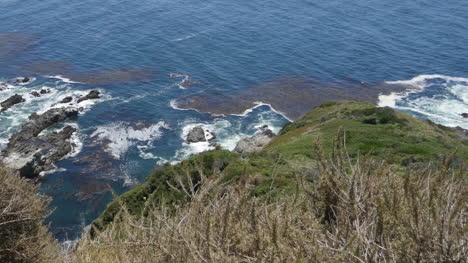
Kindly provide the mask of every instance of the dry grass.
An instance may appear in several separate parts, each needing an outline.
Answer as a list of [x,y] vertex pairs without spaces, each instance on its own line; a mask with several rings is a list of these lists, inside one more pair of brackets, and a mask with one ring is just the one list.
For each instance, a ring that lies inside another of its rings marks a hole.
[[367,158],[352,163],[341,146],[337,144],[331,160],[321,157],[319,172],[314,178],[299,176],[296,194],[269,202],[252,195],[253,183],[247,174],[239,185],[227,187],[220,185],[215,176],[208,179],[204,177],[200,169],[201,185],[184,185],[174,186],[174,190],[183,192],[192,199],[188,204],[175,209],[166,207],[145,207],[145,217],[130,216],[123,205],[119,216],[104,232],[98,233],[94,239],[84,238],[70,256],[70,262],[282,262],[465,262],[468,257],[468,187],[465,169],[451,169],[451,158],[447,158],[441,167],[436,168],[432,165],[416,170],[401,172],[383,163]]
[[48,207],[50,199],[37,193],[39,186],[33,184],[27,180],[19,177],[8,171],[0,166],[0,262],[52,262],[59,261],[62,253],[58,245],[48,231],[47,227],[43,225],[43,220],[49,213]]

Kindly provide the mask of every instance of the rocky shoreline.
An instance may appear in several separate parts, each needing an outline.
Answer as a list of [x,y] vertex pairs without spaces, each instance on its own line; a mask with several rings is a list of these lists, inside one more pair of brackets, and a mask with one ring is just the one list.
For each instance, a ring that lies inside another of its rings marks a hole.
[[[62,125],[67,121],[78,117],[79,113],[84,109],[78,104],[81,102],[100,98],[100,92],[96,90],[92,90],[87,95],[74,98],[64,98],[60,103],[67,103],[76,100],[76,105],[69,105],[62,107],[53,107],[41,114],[34,113],[29,116],[27,121],[23,124],[19,130],[11,136],[6,147],[1,153],[2,157],[1,162],[7,167],[17,171],[21,176],[36,179],[43,173],[55,169],[54,163],[62,159],[71,153],[77,145],[72,142],[72,136],[76,132],[76,128],[68,125],[56,131],[49,131],[49,129]],[[1,103],[2,108],[1,113],[14,105],[24,102],[26,100],[20,95],[16,94]],[[36,92],[38,96],[49,92],[44,88],[43,90]]]
[[[271,141],[276,135],[269,127],[268,125],[264,125],[258,129],[258,130],[253,136],[245,137],[238,141],[235,148],[234,147],[233,152],[238,153],[250,153],[259,151]],[[186,136],[185,140],[187,144],[197,143],[202,142],[209,142],[210,146],[216,147],[218,145],[216,141],[217,138],[215,133],[206,128],[201,125],[198,125],[191,129]]]

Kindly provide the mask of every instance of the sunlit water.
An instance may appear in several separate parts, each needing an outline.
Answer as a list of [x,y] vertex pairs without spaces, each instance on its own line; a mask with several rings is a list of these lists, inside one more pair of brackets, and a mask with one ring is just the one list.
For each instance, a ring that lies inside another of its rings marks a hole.
[[[382,106],[390,106],[450,126],[468,127],[467,122],[460,114],[468,111],[468,5],[462,0],[442,2],[433,0],[395,1],[374,0],[342,1],[215,0],[199,1],[162,0],[122,1],[71,0],[67,1],[0,0],[0,79],[2,83],[19,76],[34,76],[36,80],[26,85],[7,85],[5,90],[0,92],[0,102],[14,94],[23,94],[28,101],[0,114],[0,148],[6,144],[10,135],[17,130],[32,112],[43,112],[65,97],[85,94],[92,89],[99,89],[103,95],[101,99],[87,103],[78,119],[69,121],[79,129],[73,139],[78,145],[73,155],[57,164],[57,170],[44,176],[42,191],[52,196],[56,210],[50,218],[53,230],[60,239],[72,239],[104,209],[110,199],[108,184],[119,193],[144,180],[154,166],[164,162],[175,162],[191,155],[212,148],[209,144],[186,145],[183,138],[189,128],[202,123],[217,134],[219,144],[226,149],[232,149],[240,137],[253,134],[259,126],[267,124],[277,132],[287,119],[266,104],[236,115],[214,115],[176,108],[174,101],[190,95],[217,94],[233,94],[284,77],[305,76],[318,82],[346,86],[350,83],[370,83],[402,87],[406,90],[386,94],[375,101]],[[251,92],[246,105],[263,99],[267,94]],[[51,92],[38,99],[28,94],[47,87]],[[193,85],[183,85],[184,77],[171,77],[171,72],[189,75]]]

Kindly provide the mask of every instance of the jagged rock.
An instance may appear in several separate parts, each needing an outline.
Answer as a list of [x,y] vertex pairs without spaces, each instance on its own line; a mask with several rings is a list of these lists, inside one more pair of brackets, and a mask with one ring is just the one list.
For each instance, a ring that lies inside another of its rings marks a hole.
[[51,92],[50,89],[41,89],[40,92],[40,94],[47,94]]
[[25,100],[21,95],[15,94],[6,100],[0,103],[1,108],[0,112],[6,111],[7,110],[14,105],[17,104],[24,102]]
[[24,143],[18,143],[14,145],[10,145],[2,162],[8,167],[17,170],[21,176],[29,178],[35,178],[40,175],[41,172],[51,170],[55,168],[53,164],[60,160],[72,151],[75,145],[68,140],[76,130],[76,129],[68,125],[59,132],[52,132],[46,135],[30,138]]
[[19,171],[22,176],[30,178],[36,177],[43,171],[47,171],[53,169],[53,163],[59,160],[72,151],[73,146],[69,139],[75,130],[72,126],[67,126],[59,132],[52,132],[46,135],[38,136],[41,132],[55,124],[65,121],[78,115],[79,109],[68,107],[70,108],[53,108],[40,115],[34,113],[29,116],[29,120],[23,124],[20,130],[16,133],[12,135],[6,148],[3,152],[3,162],[6,166]]
[[92,99],[96,99],[100,98],[100,92],[96,90],[93,90],[91,91],[86,95],[79,98],[77,102],[79,103],[83,101]]
[[26,77],[20,77],[22,78],[17,78],[15,81],[16,83],[21,84],[25,84],[29,82],[30,80],[30,78]]
[[194,127],[192,130],[191,129],[187,135],[186,141],[189,143],[193,143],[210,141],[214,140],[216,138],[215,134],[208,130],[206,128],[206,131],[202,125]]
[[34,113],[29,116],[29,120],[23,124],[20,130],[16,133],[12,135],[5,151],[8,152],[15,152],[15,147],[21,144],[27,143],[28,140],[35,137],[44,130],[56,124],[77,116],[79,112],[79,109],[73,108],[69,108],[56,108],[50,109],[44,113],[40,115]]
[[60,103],[68,103],[72,101],[74,99],[70,96],[68,96],[66,97],[59,102]]
[[33,95],[35,97],[40,97],[40,94],[38,92],[34,91],[29,94]]
[[465,118],[468,118],[468,113],[462,113],[461,116]]
[[234,152],[241,153],[245,153],[256,152],[260,150],[272,140],[275,135],[269,128],[266,124],[265,126],[261,127],[259,131],[254,135],[253,136],[241,139],[237,144],[234,150]]

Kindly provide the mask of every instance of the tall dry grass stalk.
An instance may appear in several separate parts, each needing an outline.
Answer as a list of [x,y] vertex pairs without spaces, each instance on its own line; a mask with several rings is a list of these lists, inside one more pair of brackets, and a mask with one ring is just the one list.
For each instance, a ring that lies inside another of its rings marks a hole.
[[51,199],[37,193],[40,185],[36,185],[23,178],[18,177],[11,172],[0,166],[0,262],[60,262],[62,253],[59,246],[48,231],[48,227],[43,225],[43,220],[49,213],[48,205]]
[[112,225],[92,239],[85,236],[70,257],[71,262],[306,262],[465,262],[468,257],[468,192],[467,175],[464,169],[451,169],[449,157],[439,169],[431,165],[421,169],[404,172],[366,157],[354,162],[347,156],[343,144],[336,144],[335,151],[330,160],[321,155],[319,173],[315,178],[306,178],[299,175],[297,191],[278,200],[269,202],[254,196],[248,175],[240,184],[228,187],[219,184],[218,176],[207,179],[201,174],[202,182],[200,186],[188,185],[173,186],[175,191],[184,191],[191,201],[187,205],[171,208],[164,206],[146,206],[144,217],[131,217],[123,205],[120,214]]

